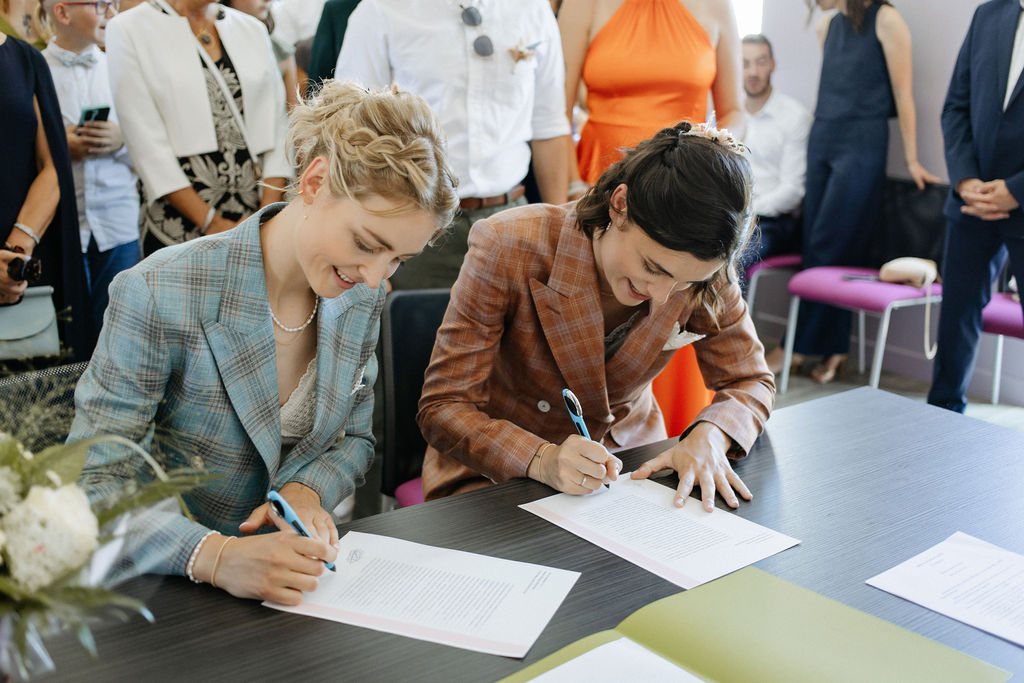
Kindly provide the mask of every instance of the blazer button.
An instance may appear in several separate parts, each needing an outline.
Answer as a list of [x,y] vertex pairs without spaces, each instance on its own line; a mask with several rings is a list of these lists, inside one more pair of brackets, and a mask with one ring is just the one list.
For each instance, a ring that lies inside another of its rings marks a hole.
[[537,407],[542,413],[546,413],[550,411],[551,407],[550,403],[543,399],[537,402]]

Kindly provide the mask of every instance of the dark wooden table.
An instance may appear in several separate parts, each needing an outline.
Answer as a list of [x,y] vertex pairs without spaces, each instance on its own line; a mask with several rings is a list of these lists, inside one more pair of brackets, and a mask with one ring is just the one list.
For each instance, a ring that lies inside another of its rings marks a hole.
[[[1014,672],[1024,672],[1024,649],[866,585],[864,580],[937,543],[959,530],[1020,553],[1024,550],[1024,435],[870,388],[862,388],[777,411],[752,453],[736,468],[756,497],[737,514],[802,540],[800,545],[756,564],[761,569]],[[205,680],[487,681],[505,676],[587,634],[613,627],[637,608],[680,590],[671,584],[516,507],[552,493],[546,486],[524,480],[356,521],[343,528],[578,571],[583,574],[524,661],[486,655],[313,618],[282,613],[176,577],[142,577],[122,586],[124,591],[143,599],[157,617],[155,626],[136,618],[124,624],[104,624],[95,629],[100,658],[91,662],[66,635],[48,641],[58,669],[52,681]],[[654,445],[627,452],[623,459],[630,470],[660,449]]]

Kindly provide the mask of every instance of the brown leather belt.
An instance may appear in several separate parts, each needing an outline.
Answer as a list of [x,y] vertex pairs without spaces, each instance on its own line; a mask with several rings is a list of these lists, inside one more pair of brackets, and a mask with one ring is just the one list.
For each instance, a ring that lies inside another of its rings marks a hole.
[[474,197],[464,198],[460,200],[460,209],[467,210],[474,210],[502,206],[510,203],[520,198],[525,194],[525,187],[521,184],[516,186],[507,192],[496,196],[480,198]]

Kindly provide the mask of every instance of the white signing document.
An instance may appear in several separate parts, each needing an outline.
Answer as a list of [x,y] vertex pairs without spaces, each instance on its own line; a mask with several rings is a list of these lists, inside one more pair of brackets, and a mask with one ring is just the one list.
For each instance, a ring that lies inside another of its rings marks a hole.
[[264,602],[266,606],[293,613],[317,617],[409,637],[502,656],[524,657],[579,577],[576,572],[410,542],[389,537],[350,531],[342,538],[336,562],[336,573],[324,572],[315,591],[305,594],[301,604],[291,607]]
[[628,638],[620,638],[595,648],[532,679],[530,683],[578,683],[583,680],[589,683],[619,683],[623,681],[643,681],[647,683],[703,683],[701,679],[680,668],[675,664],[650,651]]
[[682,509],[673,505],[676,490],[649,480],[632,480],[624,473],[608,487],[586,496],[574,496],[562,493],[519,506],[520,507],[686,589],[695,587],[796,545],[800,541],[719,509],[708,514],[697,499],[689,498]]
[[892,568],[867,580],[867,584],[1024,647],[1024,557],[961,532],[956,532],[946,540]]

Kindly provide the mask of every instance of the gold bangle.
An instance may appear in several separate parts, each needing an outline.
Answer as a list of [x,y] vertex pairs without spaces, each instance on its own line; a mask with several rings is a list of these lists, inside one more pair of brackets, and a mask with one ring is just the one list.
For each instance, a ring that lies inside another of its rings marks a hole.
[[552,442],[547,442],[541,446],[535,454],[534,456],[539,462],[543,457],[546,451],[549,447],[557,447]]
[[216,588],[215,580],[222,554],[227,545],[237,537],[231,536],[227,536],[225,541],[219,549],[217,554],[215,560],[211,574],[210,584]]

